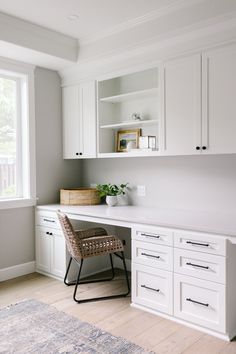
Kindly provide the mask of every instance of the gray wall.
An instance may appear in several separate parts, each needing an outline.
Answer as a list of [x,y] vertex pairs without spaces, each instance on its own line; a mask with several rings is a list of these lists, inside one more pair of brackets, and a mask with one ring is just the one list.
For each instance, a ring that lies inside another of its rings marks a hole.
[[[132,189],[129,193],[130,203],[136,205],[153,206],[163,208],[173,208],[193,210],[205,210],[231,212],[236,211],[236,155],[218,155],[208,156],[153,157],[144,158],[110,159],[88,160],[83,162],[83,182],[84,186],[94,183],[104,183],[108,182],[113,183],[129,182]],[[137,197],[137,193],[135,189],[137,185],[146,185],[146,197]]]
[[38,204],[45,204],[59,201],[59,189],[65,187],[78,187],[81,179],[81,164],[79,160],[63,160],[62,148],[61,93],[60,83],[61,83],[59,75],[54,71],[37,68],[35,75],[36,114],[36,188],[38,200]]
[[[80,184],[81,172],[81,165],[78,160],[68,161],[62,159],[62,142],[61,119],[61,96],[60,79],[57,73],[49,70],[37,68],[35,73],[36,119],[36,159],[37,195],[39,198],[39,204],[58,202],[59,198],[59,189],[62,187],[75,187]],[[25,208],[0,210],[0,269],[27,262],[34,261],[35,257],[34,240],[34,208]]]

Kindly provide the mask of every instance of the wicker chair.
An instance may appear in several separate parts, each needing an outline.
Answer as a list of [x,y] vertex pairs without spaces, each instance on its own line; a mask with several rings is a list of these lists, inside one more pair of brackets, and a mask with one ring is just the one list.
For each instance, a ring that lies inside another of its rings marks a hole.
[[[130,291],[130,287],[126,265],[124,255],[124,248],[122,243],[117,236],[107,234],[106,230],[102,228],[93,228],[85,230],[74,230],[68,217],[59,211],[57,213],[62,228],[70,258],[64,279],[64,283],[68,286],[75,285],[73,297],[74,301],[78,303],[124,297],[128,295]],[[113,264],[112,254],[122,259],[125,272],[125,276],[127,285],[127,292],[120,294],[79,300],[76,296],[77,294],[78,285],[81,284],[105,281],[108,281],[113,279],[115,275]],[[110,278],[90,280],[81,282],[80,277],[84,259],[97,256],[101,256],[103,255],[109,255],[111,266],[111,270],[112,274]],[[72,261],[73,259],[79,267],[78,275],[75,282],[68,282],[67,279]]]

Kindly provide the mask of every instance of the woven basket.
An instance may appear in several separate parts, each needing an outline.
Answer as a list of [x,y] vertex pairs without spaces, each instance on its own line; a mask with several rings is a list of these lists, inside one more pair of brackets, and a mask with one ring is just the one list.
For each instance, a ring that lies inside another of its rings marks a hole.
[[100,204],[101,200],[99,194],[99,192],[94,188],[79,188],[77,189],[61,189],[60,192],[60,204],[67,205],[93,205]]

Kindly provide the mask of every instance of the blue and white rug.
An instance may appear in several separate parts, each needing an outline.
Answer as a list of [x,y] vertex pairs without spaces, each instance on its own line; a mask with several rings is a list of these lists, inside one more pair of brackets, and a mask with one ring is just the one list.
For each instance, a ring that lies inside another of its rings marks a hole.
[[72,354],[76,353],[87,354],[146,354],[150,353],[136,345],[120,337],[116,337],[96,327],[58,310],[51,306],[35,300],[27,300],[16,304],[8,306],[0,310],[0,353],[9,354],[13,353],[26,354],[30,353],[41,354]]

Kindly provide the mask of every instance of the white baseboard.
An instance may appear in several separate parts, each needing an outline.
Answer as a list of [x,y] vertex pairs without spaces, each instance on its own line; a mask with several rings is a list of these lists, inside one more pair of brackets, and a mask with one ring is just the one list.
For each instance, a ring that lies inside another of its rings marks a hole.
[[0,269],[0,282],[3,281],[11,279],[24,275],[29,274],[35,272],[35,261],[34,261],[26,263],[22,264],[21,264],[6,268]]
[[[13,266],[11,267],[0,269],[0,282],[18,277],[24,275],[29,274],[35,272],[36,267],[35,265],[35,261],[31,262],[30,262]],[[123,264],[122,260],[117,257],[113,257],[114,265],[115,268],[123,269]],[[127,259],[126,260],[127,271],[131,271],[131,260]],[[87,276],[95,274],[97,272],[93,272],[85,275]],[[99,270],[99,272],[107,270],[107,268],[103,268],[105,269]]]
[[[115,268],[124,269],[122,260],[121,259],[117,257],[113,257],[114,265]],[[126,263],[127,270],[130,271],[131,271],[131,260],[129,259],[125,259]]]

